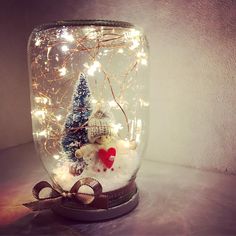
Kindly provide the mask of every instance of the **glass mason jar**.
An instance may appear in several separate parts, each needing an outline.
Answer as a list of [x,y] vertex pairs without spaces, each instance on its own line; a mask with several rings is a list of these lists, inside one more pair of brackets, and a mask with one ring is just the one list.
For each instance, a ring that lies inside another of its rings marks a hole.
[[[31,79],[31,94],[33,137],[40,157],[52,180],[65,191],[69,191],[75,182],[82,178],[91,177],[101,184],[103,192],[108,192],[124,187],[135,178],[146,143],[147,138],[148,106],[148,83],[147,66],[148,60],[147,41],[141,30],[129,23],[125,22],[94,20],[85,20],[83,21],[64,21],[42,25],[34,29],[31,35],[28,46],[28,60]],[[82,192],[88,190],[80,188]]]

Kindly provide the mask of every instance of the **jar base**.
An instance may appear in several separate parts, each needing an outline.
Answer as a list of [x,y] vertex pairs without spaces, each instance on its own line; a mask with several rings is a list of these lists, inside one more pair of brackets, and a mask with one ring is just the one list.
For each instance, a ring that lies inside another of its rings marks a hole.
[[54,208],[51,209],[54,213],[66,218],[78,221],[89,222],[94,222],[99,221],[108,220],[119,217],[128,213],[134,209],[138,204],[139,200],[139,193],[137,189],[137,192],[128,201],[116,206],[106,209],[80,209],[75,206],[75,207],[71,206],[69,207],[63,204],[58,205]]

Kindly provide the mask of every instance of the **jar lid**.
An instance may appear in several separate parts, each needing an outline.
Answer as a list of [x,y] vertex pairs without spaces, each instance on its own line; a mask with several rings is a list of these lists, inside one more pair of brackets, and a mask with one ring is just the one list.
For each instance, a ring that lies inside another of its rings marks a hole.
[[132,28],[136,27],[132,24],[128,22],[122,21],[104,20],[63,20],[61,21],[57,21],[40,25],[35,28],[35,31],[39,31],[48,29],[56,27],[71,26],[98,26],[113,27]]

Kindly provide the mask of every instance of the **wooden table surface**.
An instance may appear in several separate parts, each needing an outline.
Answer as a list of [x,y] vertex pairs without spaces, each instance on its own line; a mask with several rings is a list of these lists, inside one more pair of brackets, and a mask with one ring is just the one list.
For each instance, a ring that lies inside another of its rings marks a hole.
[[31,192],[32,186],[38,181],[43,180],[47,180],[47,175],[42,166],[41,162],[36,156],[33,143],[27,144],[1,151],[0,154],[0,189],[1,193],[0,198],[0,235],[63,235],[67,236],[74,235],[113,235],[111,236],[139,235],[236,235],[236,176],[232,176],[189,168],[144,160],[141,168],[138,174],[137,182],[140,190],[140,202],[137,208],[132,212],[120,218],[104,222],[94,223],[81,223],[70,221],[55,215],[51,211],[31,212],[20,204],[32,200]]

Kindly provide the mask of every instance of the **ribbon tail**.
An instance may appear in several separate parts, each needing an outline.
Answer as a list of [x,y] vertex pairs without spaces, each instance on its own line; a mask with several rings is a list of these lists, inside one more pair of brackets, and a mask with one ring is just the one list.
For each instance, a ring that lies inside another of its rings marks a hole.
[[62,197],[60,196],[61,197],[46,199],[25,203],[23,205],[33,211],[39,211],[49,209],[53,206],[61,202]]

